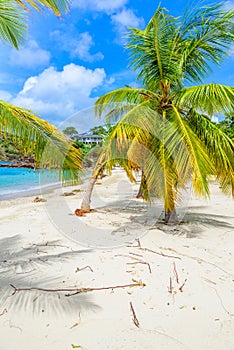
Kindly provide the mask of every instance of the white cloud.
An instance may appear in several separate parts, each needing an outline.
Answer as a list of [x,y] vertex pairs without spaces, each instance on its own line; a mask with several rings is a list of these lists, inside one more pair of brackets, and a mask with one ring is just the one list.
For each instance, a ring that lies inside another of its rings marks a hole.
[[71,64],[64,66],[62,72],[53,67],[46,68],[40,75],[29,77],[24,84],[23,88],[16,97],[11,99],[10,102],[16,105],[31,109],[39,113],[41,116],[56,124],[60,121],[85,108],[92,106],[94,104],[95,98],[91,96],[94,90],[105,83],[106,75],[104,69],[100,68],[97,68],[93,70],[71,63]]
[[102,12],[110,16],[110,18],[118,37],[116,41],[122,45],[123,41],[121,37],[125,34],[128,27],[142,27],[144,24],[144,19],[136,15],[132,9],[126,7],[129,1],[130,0],[85,0],[87,1],[79,0],[75,0],[72,2],[72,6],[82,9],[87,11],[87,10],[98,13]]
[[128,3],[128,0],[85,0],[87,1],[81,0],[75,0],[72,2],[72,6],[93,11],[104,12],[108,14],[111,14],[118,10],[124,6]]
[[130,9],[124,8],[119,12],[111,16],[111,19],[116,31],[119,36],[123,36],[126,32],[129,27],[139,27],[141,28],[144,24],[145,23],[143,18],[141,17],[137,17],[134,12]]
[[13,49],[11,50],[10,55],[10,64],[17,66],[27,67],[28,68],[45,66],[49,64],[51,56],[49,52],[40,48],[36,41],[32,40],[30,40],[25,47],[22,48],[17,51]]
[[85,33],[81,33],[76,42],[74,42],[74,46],[76,45],[72,51],[72,55],[75,56],[79,57],[81,60],[91,62],[99,60],[102,60],[104,57],[102,53],[100,52],[93,54],[89,53],[91,48],[94,44],[93,40],[91,36],[88,32],[83,32]]
[[131,9],[128,9],[124,8],[118,13],[111,16],[112,22],[116,25],[124,28],[133,27],[138,27],[143,25],[144,23],[144,19],[142,18],[137,17]]
[[59,31],[55,31],[50,34],[52,38],[54,38],[58,43],[61,49],[65,51],[70,53],[70,55],[72,58],[76,57],[86,62],[92,62],[96,61],[101,60],[104,58],[103,53],[99,52],[92,54],[90,51],[91,49],[95,44],[92,37],[88,32],[78,33],[74,33],[74,35],[68,34],[64,34]]
[[2,100],[7,101],[7,102],[11,100],[12,96],[9,92],[2,90],[0,90],[0,100]]

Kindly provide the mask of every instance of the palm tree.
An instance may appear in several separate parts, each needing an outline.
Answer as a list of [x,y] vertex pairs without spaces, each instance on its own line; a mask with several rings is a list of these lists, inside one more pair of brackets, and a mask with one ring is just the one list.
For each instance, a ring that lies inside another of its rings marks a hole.
[[0,38],[4,41],[8,43],[17,49],[24,41],[26,36],[27,30],[27,17],[29,13],[31,6],[38,11],[40,11],[44,8],[49,8],[58,16],[67,11],[69,7],[70,0],[6,0],[2,0],[0,3]]
[[[134,155],[140,147],[144,150],[144,161],[143,165],[147,198],[150,202],[157,196],[164,202],[165,214],[165,223],[177,221],[176,210],[176,205],[180,199],[180,191],[190,180],[194,191],[198,196],[209,197],[209,175],[215,175],[224,193],[234,193],[234,161],[233,152],[234,148],[232,140],[210,120],[214,113],[226,113],[234,110],[234,87],[217,84],[202,84],[202,80],[211,70],[211,65],[220,64],[227,55],[228,50],[234,41],[234,11],[224,9],[221,3],[187,11],[182,18],[176,18],[170,15],[166,9],[159,7],[143,31],[134,27],[129,30],[129,40],[127,46],[130,53],[130,66],[136,71],[140,88],[125,87],[110,92],[100,97],[96,103],[96,115],[104,114],[108,120],[116,120],[117,124],[108,142],[115,140],[117,147],[115,153],[119,150],[121,158],[121,147],[128,148],[128,157],[134,161]],[[110,159],[114,157],[109,153]]]

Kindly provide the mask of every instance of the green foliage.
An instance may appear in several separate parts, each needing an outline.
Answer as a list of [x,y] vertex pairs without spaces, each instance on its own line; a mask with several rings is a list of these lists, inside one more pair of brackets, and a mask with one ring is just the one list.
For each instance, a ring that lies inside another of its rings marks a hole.
[[228,137],[229,137],[234,140],[234,112],[230,112],[230,113],[225,115],[225,119],[219,122],[217,125],[224,133],[228,135]]
[[12,0],[6,1],[0,1],[0,38],[14,47],[18,49],[19,45],[23,43],[26,35],[27,29],[27,15],[25,11],[16,1]]
[[78,132],[75,127],[71,126],[70,126],[68,127],[67,127],[63,130],[64,134],[70,136],[68,135],[74,134],[78,134]]
[[93,135],[107,135],[107,131],[108,132],[106,128],[103,126],[96,126],[90,129],[90,131],[91,131]]
[[81,155],[80,151],[73,147],[66,136],[58,129],[49,123],[37,117],[29,110],[13,106],[0,100],[0,134],[5,137],[10,135],[12,143],[23,155],[33,154],[35,161],[35,165],[41,168],[56,168],[62,171],[61,172],[64,180],[68,179],[77,180],[78,172],[81,168]]
[[163,200],[166,212],[172,212],[180,198],[180,192],[190,180],[194,190],[197,194],[205,197],[209,195],[208,179],[210,174],[215,175],[223,191],[234,195],[234,148],[232,140],[218,127],[211,120],[211,116],[215,113],[225,113],[232,112],[234,108],[234,87],[226,86],[219,84],[209,84],[201,85],[202,80],[211,70],[211,65],[220,64],[227,54],[229,47],[234,43],[234,10],[226,10],[222,4],[208,6],[194,8],[185,13],[184,17],[178,18],[169,15],[167,10],[159,7],[144,29],[131,28],[129,34],[129,41],[127,45],[130,55],[130,66],[137,72],[138,80],[142,87],[138,88],[124,87],[101,96],[97,101],[95,107],[96,114],[100,116],[104,114],[107,122],[117,122],[116,126],[112,131],[106,141],[106,148],[100,157],[96,170],[100,168],[100,161],[108,167],[112,167],[117,159],[124,167],[131,179],[133,179],[132,169],[142,168],[144,172],[148,201],[157,196]]
[[23,157],[23,153],[19,151],[19,148],[17,144],[21,142],[20,140],[16,141],[13,140],[12,136],[9,135],[5,137],[2,134],[0,137],[0,160],[6,160],[4,161],[15,159],[19,159]]
[[70,0],[6,0],[0,0],[0,37],[1,39],[17,49],[24,41],[26,37],[27,31],[27,22],[28,16],[30,12],[30,6],[39,11],[40,11],[44,8],[50,9],[58,16],[67,11],[69,7]]

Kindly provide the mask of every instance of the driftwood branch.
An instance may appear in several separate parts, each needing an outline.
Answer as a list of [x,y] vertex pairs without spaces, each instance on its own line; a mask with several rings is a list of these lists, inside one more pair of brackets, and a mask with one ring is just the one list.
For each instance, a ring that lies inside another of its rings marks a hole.
[[132,318],[133,322],[138,329],[140,326],[140,324],[137,318],[135,311],[133,307],[132,302],[130,302],[130,308],[133,315],[133,320]]
[[145,285],[143,282],[139,281],[140,282],[129,284],[104,287],[90,288],[71,288],[55,289],[51,289],[34,287],[18,288],[11,284],[9,285],[14,289],[12,295],[16,294],[17,292],[26,291],[40,291],[52,293],[56,293],[61,292],[61,293],[74,292],[71,294],[66,294],[64,295],[68,297],[77,294],[89,292],[93,291],[108,290],[118,289],[130,287],[144,287]]

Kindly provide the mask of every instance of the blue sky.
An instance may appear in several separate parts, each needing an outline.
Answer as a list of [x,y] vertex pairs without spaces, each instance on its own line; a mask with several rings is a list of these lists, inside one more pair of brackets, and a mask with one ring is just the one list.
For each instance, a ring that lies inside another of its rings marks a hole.
[[[158,5],[158,1],[146,0],[73,0],[69,13],[60,18],[56,18],[51,12],[45,11],[42,15],[33,11],[29,19],[29,33],[25,44],[17,51],[3,43],[0,43],[0,60],[1,64],[0,77],[0,98],[16,105],[29,108],[39,113],[41,117],[59,126],[74,125],[81,131],[88,130],[94,123],[92,117],[93,112],[92,107],[97,97],[104,93],[127,84],[135,85],[135,74],[128,69],[128,53],[124,47],[125,41],[124,37],[127,26],[143,28],[153,14]],[[234,49],[221,67],[216,67],[214,71],[205,81],[233,85],[234,73]],[[192,1],[178,0],[162,0],[160,5],[168,8],[171,14],[176,16],[181,15],[185,6],[189,5]],[[227,6],[234,6],[230,0]],[[202,3],[210,3],[210,1],[203,1]],[[79,122],[75,122],[78,118]]]

